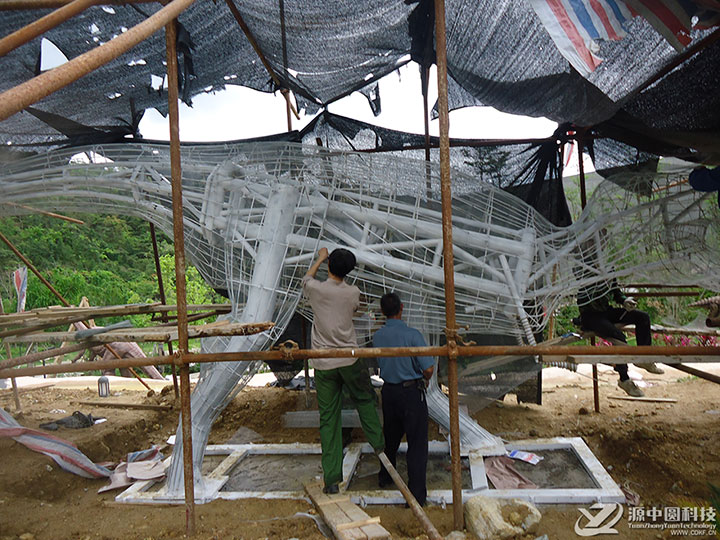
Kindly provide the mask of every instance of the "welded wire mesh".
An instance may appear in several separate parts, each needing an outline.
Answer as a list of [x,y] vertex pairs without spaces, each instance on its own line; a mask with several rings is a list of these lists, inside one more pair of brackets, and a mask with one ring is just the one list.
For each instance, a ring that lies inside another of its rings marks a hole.
[[[408,322],[422,330],[431,342],[445,331],[445,303],[439,168],[429,163],[377,154],[357,154],[289,143],[253,143],[249,144],[184,147],[182,155],[183,203],[186,254],[210,286],[227,290],[233,307],[229,318],[243,322],[273,320],[275,328],[256,336],[207,339],[202,347],[209,352],[265,349],[278,339],[296,310],[311,320],[312,312],[301,296],[301,280],[320,247],[347,247],[355,253],[359,265],[347,278],[361,289],[367,303],[355,319],[360,343],[366,342],[377,326],[377,299],[390,289],[400,293]],[[597,189],[581,219],[568,228],[555,227],[525,203],[494,186],[454,172],[452,212],[455,298],[458,324],[473,333],[502,335],[530,344],[545,325],[548,312],[580,288],[632,274],[634,282],[662,279],[669,283],[690,280],[709,288],[720,289],[716,260],[720,249],[717,205],[712,194],[699,194],[683,184],[642,196],[607,182]],[[100,212],[138,216],[172,234],[170,166],[168,147],[123,144],[61,150],[10,165],[0,180],[1,203],[17,203],[57,211]],[[197,479],[211,424],[259,366],[255,361],[207,365],[192,398],[194,459]],[[169,475],[169,486],[182,490],[182,459],[174,459]],[[3,215],[25,212],[21,207],[2,204]],[[178,436],[176,458],[182,449]]]

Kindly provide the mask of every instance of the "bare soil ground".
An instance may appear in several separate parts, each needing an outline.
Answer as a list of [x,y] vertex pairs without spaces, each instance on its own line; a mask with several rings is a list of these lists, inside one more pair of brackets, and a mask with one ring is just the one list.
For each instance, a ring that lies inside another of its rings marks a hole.
[[[586,376],[545,377],[543,405],[518,404],[513,395],[473,414],[483,427],[509,440],[543,437],[581,436],[617,482],[639,495],[641,507],[710,507],[708,482],[720,485],[720,387],[667,367],[665,376],[645,376],[646,396],[676,398],[678,403],[653,403],[610,400],[608,396],[621,394],[615,387],[616,377],[610,370],[601,371],[601,413],[593,413],[592,391]],[[128,539],[153,540],[182,538],[185,532],[185,506],[131,506],[114,503],[116,492],[96,493],[107,481],[85,479],[60,470],[48,457],[31,451],[9,438],[0,440],[0,540]],[[89,407],[76,402],[99,400],[93,378],[71,388],[56,387],[22,388],[23,413],[17,419],[28,428],[69,415],[76,410],[108,418],[107,422],[84,429],[61,429],[54,434],[74,443],[95,462],[120,461],[127,452],[148,448],[152,443],[162,446],[177,427],[178,412]],[[308,502],[253,499],[242,501],[219,501],[197,506],[197,539],[324,538],[310,516],[316,512]],[[266,443],[295,442],[319,442],[317,429],[284,429],[281,414],[304,407],[303,392],[269,387],[247,387],[235,399],[212,428],[210,444],[224,443],[242,425],[260,434]],[[535,537],[546,533],[550,539],[579,538],[572,529],[580,514],[577,506],[541,506],[543,517]],[[423,531],[410,511],[400,506],[368,506],[365,512],[378,517],[395,538],[423,538]],[[111,401],[174,405],[174,392],[158,388],[154,395],[129,382],[122,389],[113,379]],[[446,535],[454,529],[452,507],[429,506],[426,512],[441,534]],[[670,532],[627,530],[627,509],[614,538],[669,538]],[[10,390],[0,390],[0,406],[14,413]],[[436,426],[431,423],[431,438],[441,439]],[[362,432],[354,429],[353,439],[362,440]],[[37,380],[41,385],[56,379]]]

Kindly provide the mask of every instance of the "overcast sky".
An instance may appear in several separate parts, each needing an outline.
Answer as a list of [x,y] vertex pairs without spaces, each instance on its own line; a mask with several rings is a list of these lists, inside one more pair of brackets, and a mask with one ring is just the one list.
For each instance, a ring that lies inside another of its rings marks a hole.
[[[243,87],[228,85],[227,90],[193,97],[193,108],[180,104],[180,138],[185,141],[207,141],[230,140],[287,132],[285,101],[279,92],[274,95],[256,91]],[[419,72],[416,64],[412,63],[380,80],[381,114],[375,118],[365,97],[357,92],[328,106],[330,112],[388,128],[407,132],[424,133],[423,108]],[[501,113],[489,107],[472,107],[455,111],[450,114],[450,136],[464,138],[513,138],[546,137],[552,134],[558,124],[543,118],[529,118]],[[142,136],[152,139],[169,139],[168,120],[154,110],[148,110],[140,125]],[[433,68],[430,87],[430,106],[434,104],[437,97],[435,72]],[[301,129],[313,118],[302,114],[300,120],[293,118],[293,129]],[[439,135],[439,122],[435,120],[430,123],[431,135]]]
[[[225,90],[194,96],[192,108],[180,102],[180,138],[184,141],[225,141],[276,134],[288,131],[285,101],[279,92],[271,94],[229,84]],[[365,96],[356,92],[328,106],[330,112],[391,129],[424,134],[423,108],[418,65],[412,62],[379,80],[382,114],[374,116]],[[490,107],[469,107],[450,112],[450,136],[455,138],[496,139],[541,138],[550,136],[557,127],[556,123],[544,118],[532,118],[503,113]],[[141,135],[148,139],[169,140],[168,119],[154,109],[148,109],[139,126]],[[49,69],[68,60],[49,40],[43,39],[42,69]],[[431,108],[437,98],[437,77],[434,65],[430,75],[429,101]],[[301,112],[299,121],[293,117],[292,129],[301,129],[314,118]],[[571,160],[566,165],[565,175],[577,174],[577,157],[566,151]],[[430,120],[430,135],[439,135],[439,120]],[[586,171],[594,170],[589,157],[585,156]],[[154,85],[164,84],[158,77]]]

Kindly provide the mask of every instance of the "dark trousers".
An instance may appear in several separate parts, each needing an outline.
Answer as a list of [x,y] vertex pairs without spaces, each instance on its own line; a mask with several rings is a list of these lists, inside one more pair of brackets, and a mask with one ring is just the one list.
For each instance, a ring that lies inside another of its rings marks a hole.
[[[636,341],[638,346],[651,345],[651,327],[649,315],[642,311],[637,310],[627,311],[622,308],[612,308],[605,311],[584,311],[581,316],[582,328],[594,332],[602,338],[614,338],[627,343],[624,333],[615,326],[616,323],[635,324]],[[629,379],[627,364],[615,364],[614,369],[619,373],[621,381]]]
[[[396,467],[397,451],[404,434],[407,438],[408,448],[406,456],[408,475],[408,487],[420,505],[425,505],[427,493],[426,486],[426,470],[428,455],[428,413],[423,381],[409,385],[385,383],[382,388],[382,407],[384,423],[385,452],[390,462]],[[384,485],[392,483],[391,477],[382,464],[379,476],[379,482]]]

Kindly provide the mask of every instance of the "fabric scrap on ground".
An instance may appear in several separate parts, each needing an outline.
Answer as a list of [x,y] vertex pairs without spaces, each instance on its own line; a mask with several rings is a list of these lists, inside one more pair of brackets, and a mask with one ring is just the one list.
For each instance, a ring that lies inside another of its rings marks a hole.
[[59,419],[48,423],[40,424],[40,428],[52,431],[58,430],[60,426],[73,429],[77,429],[86,428],[94,425],[95,421],[101,419],[98,417],[94,417],[90,414],[85,415],[79,411],[75,411],[71,416]]
[[528,479],[514,468],[512,459],[506,456],[493,456],[484,458],[486,474],[496,489],[537,489],[538,486]]
[[50,457],[64,470],[86,478],[99,478],[108,477],[112,474],[110,470],[94,463],[75,447],[72,443],[38,430],[23,427],[6,411],[0,407],[0,436],[11,437],[17,442],[34,451],[42,453]]

